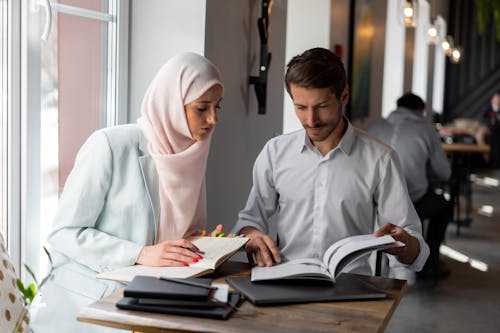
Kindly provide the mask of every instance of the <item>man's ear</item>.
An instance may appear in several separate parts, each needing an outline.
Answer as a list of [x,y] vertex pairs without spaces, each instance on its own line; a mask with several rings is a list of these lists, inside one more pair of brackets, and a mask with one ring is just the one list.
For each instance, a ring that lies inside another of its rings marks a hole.
[[341,102],[343,106],[345,106],[349,100],[349,87],[346,83],[346,85],[341,95]]

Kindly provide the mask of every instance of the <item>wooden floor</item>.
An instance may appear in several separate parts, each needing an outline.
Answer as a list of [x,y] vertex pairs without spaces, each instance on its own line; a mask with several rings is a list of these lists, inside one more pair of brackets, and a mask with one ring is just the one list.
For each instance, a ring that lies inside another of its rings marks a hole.
[[[500,170],[480,170],[475,172],[479,178],[473,185],[473,220],[469,227],[461,228],[461,235],[456,235],[456,224],[450,224],[447,231],[446,247],[466,256],[458,259],[468,262],[461,262],[443,255],[441,256],[452,270],[450,277],[441,281],[437,286],[433,286],[429,283],[417,281],[415,285],[409,287],[399,306],[387,327],[386,332],[455,332],[500,332],[500,185],[493,186],[484,184],[484,175],[500,182]],[[490,217],[478,212],[482,205],[489,205],[493,207],[493,212]]]

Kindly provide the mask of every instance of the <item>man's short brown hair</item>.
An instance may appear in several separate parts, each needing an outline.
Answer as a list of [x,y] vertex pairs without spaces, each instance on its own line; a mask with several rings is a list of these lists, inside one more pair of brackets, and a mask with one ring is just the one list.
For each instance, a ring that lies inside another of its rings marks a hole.
[[285,82],[287,91],[293,99],[290,89],[291,84],[306,88],[329,88],[332,93],[334,93],[339,100],[346,85],[346,75],[344,65],[339,57],[334,53],[329,50],[322,48],[314,48],[306,51],[299,55],[293,57],[287,66],[287,70],[285,76]]

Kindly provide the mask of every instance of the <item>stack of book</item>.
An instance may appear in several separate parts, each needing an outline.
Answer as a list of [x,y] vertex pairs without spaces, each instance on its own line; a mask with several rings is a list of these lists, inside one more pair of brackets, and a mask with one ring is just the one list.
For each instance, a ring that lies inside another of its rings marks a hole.
[[134,310],[151,312],[214,318],[222,319],[226,319],[236,308],[240,299],[240,293],[236,292],[228,292],[228,285],[212,285],[212,279],[204,278],[189,279],[165,278],[158,278],[150,276],[137,276],[124,288],[124,297],[115,305],[121,309]]

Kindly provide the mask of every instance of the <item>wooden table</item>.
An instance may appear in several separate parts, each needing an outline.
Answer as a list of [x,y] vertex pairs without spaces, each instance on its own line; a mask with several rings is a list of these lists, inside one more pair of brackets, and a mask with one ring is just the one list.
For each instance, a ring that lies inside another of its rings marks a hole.
[[[457,235],[460,235],[460,230],[461,226],[469,226],[472,221],[471,215],[472,205],[472,188],[470,178],[472,170],[472,154],[482,153],[485,154],[490,152],[490,145],[486,144],[475,144],[455,143],[447,144],[445,143],[442,145],[445,152],[450,156],[452,169],[452,176],[450,180],[451,189],[450,191],[451,199],[454,205],[454,215],[453,220],[457,226]],[[460,198],[461,193],[463,193],[465,198],[465,213],[462,217]]]
[[489,153],[490,151],[490,145],[486,144],[473,144],[457,143],[453,143],[449,144],[445,143],[442,145],[445,152],[450,153],[458,152],[461,153]]
[[[400,280],[377,277],[362,277],[367,281],[387,292],[391,296],[386,299],[376,300],[332,302],[260,307],[254,306],[247,301],[243,302],[237,311],[227,320],[220,320],[122,310],[115,307],[115,303],[122,297],[123,290],[119,291],[82,309],[77,317],[79,321],[116,328],[144,332],[226,332],[230,333],[257,332],[265,333],[282,332],[383,332],[402,296],[407,285],[405,280]],[[249,274],[249,264],[234,262],[227,262],[218,269],[216,273],[220,276]],[[221,277],[214,276],[218,282],[223,281]]]

